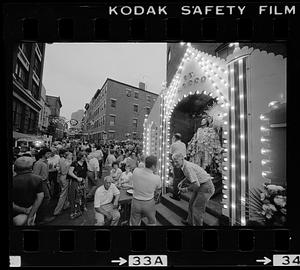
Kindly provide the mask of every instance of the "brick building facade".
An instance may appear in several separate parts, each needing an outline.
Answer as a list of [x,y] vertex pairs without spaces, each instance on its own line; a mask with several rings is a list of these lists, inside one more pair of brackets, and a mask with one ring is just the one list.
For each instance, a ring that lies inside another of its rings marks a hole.
[[45,44],[41,43],[20,43],[15,45],[13,56],[13,86],[12,109],[13,135],[14,139],[27,135],[36,135],[38,132],[38,126],[39,116],[42,106],[40,101],[41,97],[42,80],[43,72],[45,48]]
[[145,115],[150,113],[158,95],[154,93],[145,90],[145,84],[141,83],[137,87],[114,80],[108,78],[100,90],[98,89],[90,103],[85,105],[84,130],[85,138],[93,142],[100,143],[109,140],[124,140],[128,139],[133,140],[141,140],[143,135],[143,126]]

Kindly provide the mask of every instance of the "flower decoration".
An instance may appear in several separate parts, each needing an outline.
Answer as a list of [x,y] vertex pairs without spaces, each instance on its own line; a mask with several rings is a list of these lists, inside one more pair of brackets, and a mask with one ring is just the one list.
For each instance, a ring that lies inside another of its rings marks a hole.
[[250,206],[254,207],[254,211],[258,216],[255,217],[264,225],[277,226],[281,226],[285,225],[286,220],[287,210],[286,212],[287,202],[286,189],[282,186],[266,183],[263,186],[263,190],[255,190],[250,193]]

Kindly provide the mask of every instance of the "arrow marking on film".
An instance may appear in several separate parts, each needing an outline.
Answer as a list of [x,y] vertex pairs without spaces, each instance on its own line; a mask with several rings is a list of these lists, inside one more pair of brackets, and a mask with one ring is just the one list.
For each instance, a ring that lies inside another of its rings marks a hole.
[[119,257],[119,260],[113,260],[110,262],[115,263],[119,263],[119,265],[122,265],[126,263],[127,261],[127,260],[121,257]]
[[265,257],[263,258],[265,259],[259,259],[255,261],[258,262],[263,262],[264,264],[265,265],[271,262],[271,260],[269,258]]

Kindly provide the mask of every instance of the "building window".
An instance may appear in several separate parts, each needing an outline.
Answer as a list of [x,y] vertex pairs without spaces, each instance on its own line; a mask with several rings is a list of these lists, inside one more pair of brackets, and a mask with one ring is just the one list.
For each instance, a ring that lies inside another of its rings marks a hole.
[[138,120],[139,119],[133,119],[133,125],[136,129],[137,128]]
[[150,109],[151,108],[147,107],[144,109],[146,110],[146,114],[149,115],[150,113]]
[[115,132],[113,131],[109,131],[108,134],[108,139],[113,140],[115,137]]
[[[116,108],[116,100],[115,99],[111,99],[111,106],[112,108]],[[104,105],[104,107],[105,107],[105,106]]]
[[151,102],[151,96],[149,95],[147,95],[147,102]]
[[110,115],[110,126],[115,126],[116,116],[114,115]]
[[35,72],[39,77],[40,75],[40,62],[39,61],[35,56],[34,61],[34,67],[33,68]]
[[17,62],[16,64],[15,71],[16,76],[17,74],[17,79],[23,86],[23,87],[27,88],[28,82],[28,74],[26,70]]
[[133,105],[133,108],[134,112],[138,112],[138,105],[134,104],[136,105]]
[[135,132],[133,132],[132,135],[133,140],[136,140],[137,138],[137,133]]
[[139,93],[135,91],[134,94],[134,98],[137,99],[139,98]]
[[13,100],[13,125],[14,129],[18,130],[21,129],[21,123],[24,106],[18,101],[17,100]]
[[31,92],[34,98],[38,100],[39,98],[39,88],[36,84],[34,80],[32,82],[32,87]]
[[32,44],[30,43],[21,43],[20,46],[21,49],[25,55],[28,60],[32,59],[31,58],[31,56]]
[[226,59],[228,55],[232,54],[234,49],[234,46],[230,47],[229,48],[229,43],[225,43],[221,45],[217,48],[216,47],[215,53],[217,57],[221,58]]
[[36,113],[32,110],[30,108],[29,112],[27,126],[27,131],[30,132],[35,132],[36,130],[37,113]]
[[127,97],[131,97],[131,90],[127,89],[126,92]]

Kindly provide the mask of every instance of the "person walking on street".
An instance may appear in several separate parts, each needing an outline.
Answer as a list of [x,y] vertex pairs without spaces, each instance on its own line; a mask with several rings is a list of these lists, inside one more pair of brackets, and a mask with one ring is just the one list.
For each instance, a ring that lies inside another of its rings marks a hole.
[[42,177],[32,173],[33,160],[29,157],[20,157],[15,160],[14,167],[16,174],[13,178],[13,187],[12,191],[13,197],[13,224],[19,226],[25,225],[30,226],[35,225],[35,221],[36,213],[42,203],[44,196]]
[[88,181],[88,190],[87,199],[88,201],[93,200],[94,196],[94,194],[99,185],[99,176],[98,178],[99,172],[99,164],[98,160],[95,156],[95,152],[93,153],[91,153],[91,149],[89,148],[85,150],[88,155],[87,158],[87,169],[88,169],[87,173]]
[[114,155],[114,150],[107,150],[109,151],[108,154],[107,158],[106,159],[106,164],[105,164],[107,168],[108,172],[110,172],[111,171],[113,162],[117,161],[116,160],[115,156]]
[[41,176],[42,180],[42,184],[44,195],[44,197],[42,203],[37,212],[36,221],[36,222],[39,226],[52,221],[56,218],[52,216],[51,216],[49,207],[50,197],[50,186],[48,178],[49,174],[48,159],[49,158],[51,154],[51,150],[48,148],[42,148],[39,153],[39,158],[35,163],[33,167],[33,174],[35,174]]
[[[174,162],[172,159],[173,169],[173,195],[171,196],[170,197],[175,200],[179,200],[178,201],[181,199],[180,196],[178,186],[179,182],[184,179],[184,175],[181,169],[174,166]],[[171,157],[176,154],[179,153],[181,153],[185,159],[186,157],[186,146],[181,140],[181,135],[180,133],[176,133],[172,138],[173,142],[170,148],[170,153]]]
[[207,203],[215,191],[214,185],[212,181],[212,177],[202,168],[196,164],[195,164],[184,159],[183,153],[177,153],[172,156],[175,168],[181,168],[186,178],[191,184],[187,187],[183,188],[179,188],[180,192],[193,191],[192,195],[189,201],[188,214],[187,220],[182,220],[182,223],[186,225],[197,226],[203,226],[203,219],[205,212]]
[[63,209],[67,209],[69,205],[70,204],[68,199],[69,185],[69,180],[67,177],[68,172],[72,162],[72,154],[71,152],[67,152],[61,148],[60,152],[60,156],[61,154],[62,156],[59,162],[58,179],[58,181],[61,187],[61,190],[58,202],[56,207],[54,211],[54,216],[56,216],[60,214]]
[[56,198],[60,197],[59,196],[59,192],[58,173],[58,166],[60,158],[60,157],[56,148],[52,146],[51,150],[52,152],[49,158],[48,159],[49,173],[48,180],[49,178],[50,188],[50,193],[51,197]]
[[137,226],[141,225],[141,220],[144,216],[147,217],[148,221],[147,225],[156,225],[156,216],[155,199],[159,193],[161,188],[161,180],[159,176],[154,174],[156,172],[157,162],[157,158],[154,156],[148,156],[145,160],[145,168],[136,168],[133,173],[132,177],[133,189],[133,197],[131,206],[130,225]]
[[[77,160],[73,162],[70,166],[68,174],[68,178],[70,179],[69,198],[70,202],[71,210],[70,218],[73,219],[76,217],[78,217],[81,212],[81,210],[87,211],[86,206],[86,202],[85,189],[84,191],[85,185],[85,180],[87,176],[87,169],[86,156],[84,152],[79,152],[77,156]],[[83,189],[83,194],[81,198],[78,197],[82,194],[80,194],[80,188]],[[78,200],[82,200],[82,205],[78,205]]]
[[97,145],[96,147],[95,156],[98,160],[99,166],[99,174],[98,176],[100,180],[102,177],[102,172],[103,162],[103,158],[104,156],[100,145]]

